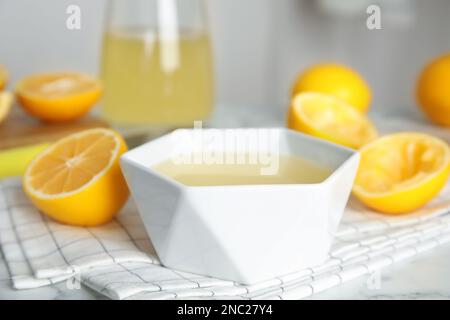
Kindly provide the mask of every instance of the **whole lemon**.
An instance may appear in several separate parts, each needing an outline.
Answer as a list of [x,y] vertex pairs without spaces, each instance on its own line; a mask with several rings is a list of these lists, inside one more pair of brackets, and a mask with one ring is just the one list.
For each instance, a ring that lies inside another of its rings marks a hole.
[[416,93],[417,91],[417,98],[420,106],[427,116],[433,121],[438,124],[446,126],[450,126],[450,52],[435,59],[425,66],[420,75],[417,84]]
[[292,95],[302,92],[315,92],[329,94],[333,95],[345,101],[356,109],[361,112],[367,112],[371,101],[371,91],[369,86],[363,78],[354,70],[347,66],[335,63],[320,63],[312,66],[308,68],[298,76],[292,89]]

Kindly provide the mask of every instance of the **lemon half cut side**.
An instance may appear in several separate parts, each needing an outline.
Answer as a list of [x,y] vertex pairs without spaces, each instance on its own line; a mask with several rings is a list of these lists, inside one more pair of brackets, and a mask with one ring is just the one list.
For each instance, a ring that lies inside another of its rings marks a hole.
[[356,197],[369,207],[384,213],[397,214],[410,212],[423,206],[436,196],[447,183],[450,172],[450,149],[447,143],[437,138],[423,133],[405,132],[385,136],[366,146],[360,150],[361,160],[353,190]]
[[378,136],[377,131],[367,116],[359,112],[342,100],[334,96],[320,93],[309,92],[296,95],[291,102],[287,123],[289,128],[296,130],[336,143],[355,149],[357,149],[374,140]]
[[31,161],[23,177],[24,190],[35,206],[48,215],[58,221],[69,224],[89,226],[101,224],[111,220],[124,204],[128,197],[128,190],[119,165],[119,156],[127,150],[125,142],[117,132],[109,129],[98,128],[87,130],[67,136],[51,145]]

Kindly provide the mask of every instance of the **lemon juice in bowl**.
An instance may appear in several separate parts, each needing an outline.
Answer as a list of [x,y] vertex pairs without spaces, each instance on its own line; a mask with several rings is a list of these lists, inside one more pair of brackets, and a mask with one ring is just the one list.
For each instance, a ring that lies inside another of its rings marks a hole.
[[213,102],[213,87],[212,64],[209,35],[206,29],[203,12],[203,1],[199,0],[177,1],[173,0],[131,1],[116,0],[111,3],[109,22],[103,41],[103,51],[101,72],[105,87],[102,111],[104,117],[111,123],[122,126],[148,125],[154,127],[166,127],[191,126],[194,120],[203,120],[210,114]]
[[262,174],[269,164],[256,161],[252,162],[250,154],[242,154],[230,153],[223,156],[227,159],[234,159],[235,161],[228,163],[228,162],[207,164],[203,163],[175,163],[170,159],[157,164],[152,168],[160,173],[188,186],[212,186],[235,185],[262,185],[285,184],[314,184],[323,182],[331,173],[330,169],[302,157],[282,154],[277,157],[277,168],[270,174]]

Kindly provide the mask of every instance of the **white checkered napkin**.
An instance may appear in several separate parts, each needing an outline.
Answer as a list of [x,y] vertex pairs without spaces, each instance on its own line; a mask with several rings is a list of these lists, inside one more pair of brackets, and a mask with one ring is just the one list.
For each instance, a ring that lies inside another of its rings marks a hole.
[[405,227],[395,227],[388,230],[381,235],[377,232],[369,232],[338,237],[327,261],[321,265],[252,285],[244,285],[172,270],[159,265],[150,266],[144,263],[126,262],[111,266],[107,266],[91,269],[81,275],[82,282],[95,290],[115,299],[160,299],[195,298],[222,299],[226,298],[247,299],[296,299],[303,298],[335,286],[365,274],[370,273],[394,263],[445,243],[450,242],[450,215],[444,215],[424,223],[419,223]]
[[13,283],[15,288],[26,288],[42,286],[69,278],[79,271],[95,266],[127,261],[154,263],[159,263],[138,215],[131,204],[127,205],[118,219],[106,225],[96,228],[79,228],[60,224],[48,218],[33,207],[24,194],[19,179],[8,179],[0,183],[0,241],[9,269]]
[[208,288],[233,288],[235,284],[233,282],[214,278],[197,275],[166,268],[160,265],[137,262],[125,262],[101,267],[93,268],[81,273],[81,280],[84,284],[101,293],[113,299],[124,299],[140,293],[156,293],[160,295],[168,296],[172,297],[179,292],[201,288],[208,291]]
[[19,181],[14,179],[0,182],[0,240],[15,288],[26,288],[44,285],[71,277],[76,271],[84,284],[114,299],[221,298],[250,299],[257,298],[282,299],[301,298],[326,289],[434,247],[450,240],[450,215],[446,214],[450,207],[450,193],[448,187],[425,208],[412,215],[393,217],[379,215],[364,208],[352,200],[346,211],[328,260],[321,265],[250,286],[245,286],[231,282],[172,270],[159,265],[139,218],[132,206],[128,206],[115,222],[98,228],[79,228],[62,225],[45,218],[34,209],[23,195]]

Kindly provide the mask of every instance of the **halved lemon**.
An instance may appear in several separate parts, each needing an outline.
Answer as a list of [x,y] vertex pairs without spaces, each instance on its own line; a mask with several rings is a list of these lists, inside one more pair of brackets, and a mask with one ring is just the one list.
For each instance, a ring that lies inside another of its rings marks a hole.
[[10,112],[13,101],[13,95],[9,92],[0,92],[0,123],[4,120],[5,120],[9,113]]
[[6,85],[6,84],[8,80],[8,73],[5,67],[1,65],[0,66],[0,90],[3,90]]
[[119,156],[127,150],[125,142],[117,132],[109,129],[98,128],[84,131],[70,135],[54,143],[37,156],[28,166],[23,179],[24,190],[36,207],[49,216],[60,222],[75,225],[90,226],[102,224],[112,219],[126,202],[129,194],[128,189],[119,165]]
[[16,94],[20,103],[28,113],[42,120],[53,122],[59,122],[77,119],[89,111],[97,101],[101,95],[102,91],[102,86],[99,80],[88,75],[76,73],[62,72],[60,73],[38,74],[23,79],[16,85]]
[[299,74],[292,89],[293,94],[304,92],[319,92],[335,96],[345,101],[355,109],[360,112],[366,113],[369,108],[371,100],[371,88],[359,73],[348,66],[337,63],[320,63],[311,66]]
[[363,114],[357,111],[347,103],[340,99],[331,95],[309,92],[297,94],[292,100],[288,115],[288,127],[293,129],[352,148],[357,149],[366,144],[374,140],[377,136],[377,131],[368,118]]
[[367,206],[384,213],[398,214],[412,211],[424,205],[437,195],[447,182],[450,172],[450,149],[447,143],[435,137],[421,133],[406,132],[387,135],[360,149],[361,161],[353,189],[353,193]]

